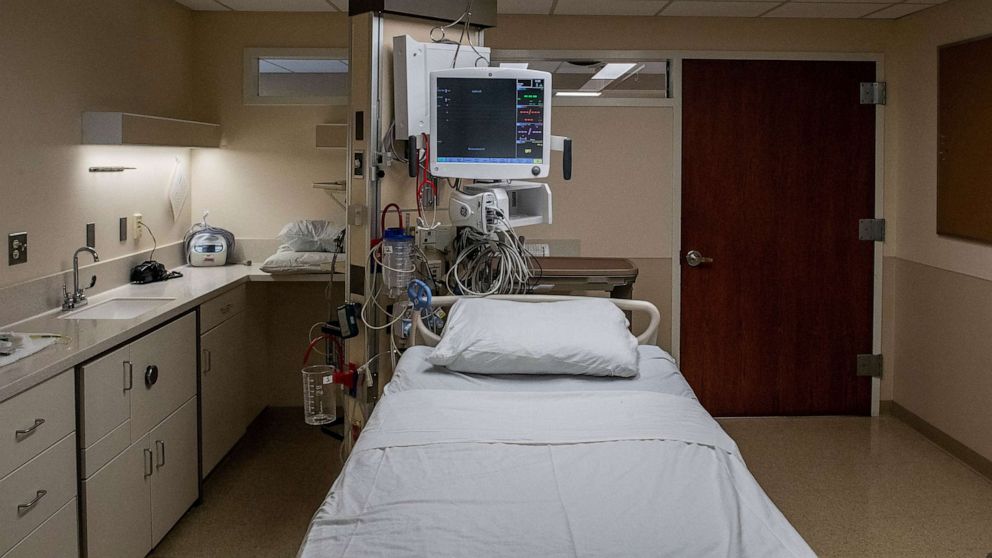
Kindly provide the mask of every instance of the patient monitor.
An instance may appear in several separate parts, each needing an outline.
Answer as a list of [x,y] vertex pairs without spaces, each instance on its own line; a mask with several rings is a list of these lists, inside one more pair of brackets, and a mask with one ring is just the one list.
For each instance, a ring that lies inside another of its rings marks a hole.
[[536,70],[501,68],[458,68],[430,72],[431,124],[430,147],[432,155],[431,174],[441,177],[502,180],[546,177],[549,173],[551,146],[551,74]]

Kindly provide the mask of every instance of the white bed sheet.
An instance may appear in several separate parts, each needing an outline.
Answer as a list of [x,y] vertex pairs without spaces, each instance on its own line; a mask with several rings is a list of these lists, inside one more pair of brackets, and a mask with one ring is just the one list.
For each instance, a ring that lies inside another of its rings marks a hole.
[[423,361],[424,349],[408,350],[344,469],[315,516],[300,551],[301,557],[392,556],[626,556],[814,556],[812,551],[762,491],[738,455],[735,444],[697,402],[676,369],[682,387],[665,371],[675,364],[660,351],[645,346],[641,352],[661,358],[646,359],[636,379],[548,378],[557,387],[549,392],[538,378],[482,377],[433,371]]

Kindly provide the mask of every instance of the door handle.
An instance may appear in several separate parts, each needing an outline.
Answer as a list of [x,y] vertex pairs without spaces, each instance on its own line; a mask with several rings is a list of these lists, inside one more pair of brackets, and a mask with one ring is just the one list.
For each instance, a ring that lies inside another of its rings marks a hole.
[[158,454],[158,458],[157,467],[161,467],[165,465],[166,462],[165,445],[164,441],[160,440],[155,440],[156,450]]
[[39,427],[45,423],[45,419],[39,418],[35,419],[33,425],[25,429],[21,429],[15,430],[15,441],[19,441],[29,436],[35,432]]
[[147,478],[151,476],[153,471],[153,457],[151,449],[143,448],[144,466],[144,477]]
[[698,250],[690,250],[686,255],[686,260],[687,264],[691,267],[697,267],[703,264],[708,264],[713,262],[713,258],[706,257],[701,254]]
[[38,504],[43,497],[47,495],[47,490],[36,490],[36,496],[32,500],[24,504],[20,504],[16,507],[19,515],[24,515]]
[[211,355],[211,351],[208,349],[203,349],[203,353],[204,365],[203,372],[205,373],[210,372],[212,368]]

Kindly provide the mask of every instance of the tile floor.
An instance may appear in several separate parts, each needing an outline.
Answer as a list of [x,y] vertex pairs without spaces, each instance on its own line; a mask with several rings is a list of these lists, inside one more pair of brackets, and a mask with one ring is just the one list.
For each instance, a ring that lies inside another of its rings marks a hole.
[[[819,555],[825,557],[953,557],[986,558],[992,553],[992,483],[938,448],[899,420],[889,416],[871,419],[854,417],[728,419],[719,422],[737,442],[749,467],[764,489]],[[297,409],[269,409],[261,416],[247,435],[206,481],[204,503],[189,512],[151,555],[158,558],[253,557],[294,557],[312,514],[323,499],[340,468],[337,442],[304,425]]]
[[751,471],[768,495],[821,557],[962,557],[985,558],[992,552],[992,483],[948,454],[895,417],[887,416],[875,418],[856,417],[724,419],[719,422],[736,441]]

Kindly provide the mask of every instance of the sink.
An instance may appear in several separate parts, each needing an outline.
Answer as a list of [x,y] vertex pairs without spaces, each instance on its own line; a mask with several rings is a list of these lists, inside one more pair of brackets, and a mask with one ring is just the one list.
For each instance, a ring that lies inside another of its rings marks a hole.
[[174,298],[115,298],[100,303],[91,305],[79,310],[60,316],[60,319],[76,319],[121,320],[132,319],[150,311],[159,306],[175,300]]

